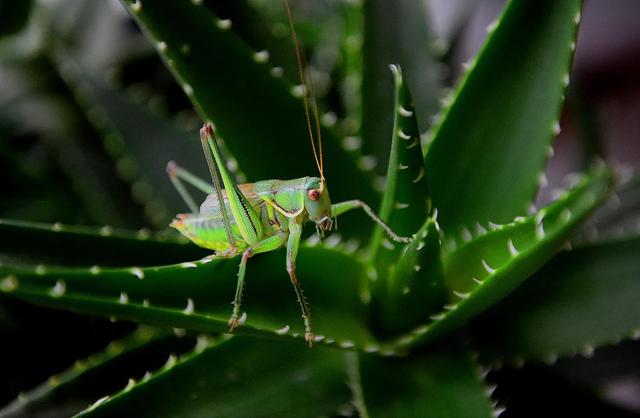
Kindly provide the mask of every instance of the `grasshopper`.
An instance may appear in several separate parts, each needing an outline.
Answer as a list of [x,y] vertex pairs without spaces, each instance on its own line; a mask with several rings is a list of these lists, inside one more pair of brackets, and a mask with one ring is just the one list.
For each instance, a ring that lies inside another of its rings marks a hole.
[[[313,222],[319,234],[330,231],[336,218],[346,212],[360,208],[375,222],[380,225],[391,239],[404,243],[409,242],[410,238],[398,236],[367,204],[360,200],[351,200],[332,204],[324,177],[321,141],[317,105],[311,88],[311,99],[316,130],[318,136],[319,158],[315,145],[306,90],[303,100],[313,153],[321,177],[306,177],[290,180],[266,180],[237,185],[228,171],[211,123],[205,123],[200,132],[201,141],[212,180],[210,184],[198,178],[172,161],[168,163],[167,172],[177,191],[192,212],[187,214],[178,214],[170,225],[197,245],[214,251],[217,257],[233,257],[241,255],[232,312],[228,323],[230,333],[240,324],[240,312],[247,260],[254,255],[275,250],[286,245],[286,269],[294,288],[304,321],[305,333],[304,338],[311,345],[314,339],[309,307],[296,274],[296,261],[303,224],[308,221]],[[306,86],[301,57],[290,8],[285,0],[294,42],[301,86]],[[188,183],[208,195],[199,208],[183,184]]]

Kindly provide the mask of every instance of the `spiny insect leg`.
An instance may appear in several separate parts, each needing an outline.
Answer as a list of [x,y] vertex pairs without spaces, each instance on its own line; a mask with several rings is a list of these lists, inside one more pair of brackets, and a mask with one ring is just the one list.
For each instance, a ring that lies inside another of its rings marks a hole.
[[239,325],[240,312],[246,267],[247,260],[255,254],[266,252],[274,250],[282,246],[286,239],[286,233],[280,233],[280,234],[269,237],[251,246],[243,252],[238,272],[238,277],[234,301],[232,314],[228,322],[230,333]]
[[300,240],[301,230],[301,226],[294,221],[289,222],[289,237],[287,245],[287,271],[294,287],[299,304],[301,309],[305,327],[305,339],[311,347],[314,340],[314,336],[311,325],[310,312],[308,304],[304,296],[299,282],[295,273],[296,267],[295,263]]
[[198,208],[192,196],[184,186],[183,181],[208,194],[213,193],[213,189],[211,186],[188,171],[179,166],[174,161],[170,161],[167,165],[166,170],[172,183],[189,208],[192,213],[198,213]]

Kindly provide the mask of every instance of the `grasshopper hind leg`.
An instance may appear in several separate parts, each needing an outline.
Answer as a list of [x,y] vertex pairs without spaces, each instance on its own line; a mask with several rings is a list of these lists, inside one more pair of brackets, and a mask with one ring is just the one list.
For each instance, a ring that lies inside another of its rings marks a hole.
[[249,258],[256,254],[274,250],[282,246],[286,240],[286,236],[283,232],[278,234],[271,236],[247,248],[242,254],[238,272],[238,276],[235,295],[233,303],[233,310],[228,322],[229,330],[230,333],[240,325],[241,314],[240,313],[246,268],[246,265]]

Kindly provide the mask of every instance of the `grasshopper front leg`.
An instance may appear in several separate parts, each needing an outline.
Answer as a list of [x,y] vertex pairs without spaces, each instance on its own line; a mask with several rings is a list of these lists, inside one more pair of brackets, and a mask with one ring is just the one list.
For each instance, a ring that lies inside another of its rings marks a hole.
[[291,220],[288,225],[289,231],[289,236],[287,244],[286,268],[294,287],[299,304],[301,309],[305,327],[305,339],[311,347],[314,339],[314,335],[312,331],[309,306],[304,296],[299,282],[296,275],[296,259],[299,246],[302,228],[295,220]]
[[380,225],[390,238],[397,242],[406,243],[410,242],[412,238],[410,237],[403,237],[398,235],[381,219],[374,212],[366,203],[360,200],[348,200],[350,201],[341,202],[331,205],[331,211],[332,217],[336,217],[344,213],[361,207],[369,217],[375,222]]

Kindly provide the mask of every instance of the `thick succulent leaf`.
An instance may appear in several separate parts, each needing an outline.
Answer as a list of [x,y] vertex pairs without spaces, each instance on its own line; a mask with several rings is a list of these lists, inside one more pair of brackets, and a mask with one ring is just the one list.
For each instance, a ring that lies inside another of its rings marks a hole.
[[424,322],[424,318],[441,310],[447,301],[448,294],[445,283],[442,264],[440,256],[441,252],[440,235],[436,219],[429,218],[415,236],[414,240],[406,247],[396,265],[390,270],[388,279],[381,279],[381,285],[377,289],[375,304],[377,317],[376,322],[386,332],[393,333],[404,332]]
[[126,266],[135,265],[140,267],[165,263],[174,263],[208,256],[209,252],[183,240],[167,237],[163,240],[161,235],[153,236],[147,229],[135,232],[118,230],[107,226],[100,228],[48,224],[0,219],[0,265],[22,266],[27,265],[38,265],[36,271],[43,272],[50,266]]
[[161,366],[170,353],[185,351],[193,346],[193,338],[177,338],[173,333],[150,327],[142,327],[124,339],[113,341],[103,351],[93,354],[87,358],[76,361],[72,367],[51,377],[45,382],[31,390],[21,393],[19,397],[0,411],[0,417],[4,418],[30,416],[67,417],[79,412],[96,399],[119,389],[133,377],[142,377],[145,372]]
[[[218,19],[200,2],[184,0],[168,2],[160,0],[122,1],[157,48],[169,68],[180,82],[201,116],[214,122],[229,149],[238,160],[241,168],[250,181],[272,178],[294,178],[316,174],[301,100],[294,95],[305,89],[295,89],[279,76],[281,72],[268,66],[268,51],[254,52],[230,30],[232,21]],[[371,202],[377,198],[371,186],[370,176],[359,170],[349,156],[332,138],[331,131],[323,129],[325,142],[324,156],[328,185],[335,200],[354,198],[354,190],[358,191],[358,197]]]
[[[341,39],[341,56],[343,77],[341,85],[341,95],[345,110],[345,131],[349,134],[359,134],[362,122],[362,100],[363,56],[362,52],[363,34],[363,6],[362,2],[342,2],[341,7],[343,26],[343,33]],[[361,144],[361,137],[354,140]]]
[[558,357],[580,353],[589,356],[596,347],[617,342],[625,338],[640,338],[640,307],[636,301],[640,290],[640,237],[590,245],[561,253],[520,288],[477,320],[472,327],[474,339],[482,356],[492,360],[520,361],[525,360],[551,360]]
[[448,343],[439,347],[407,357],[399,358],[385,358],[377,356],[359,355],[355,353],[347,353],[347,365],[355,400],[361,417],[419,417],[423,418],[450,417],[494,417],[492,403],[488,397],[489,390],[481,379],[478,366],[470,358],[467,352],[456,344]]
[[4,36],[13,34],[19,31],[27,24],[32,7],[32,0],[23,0],[19,1],[11,0],[0,0],[0,39]]
[[335,350],[317,349],[310,350],[305,347],[286,345],[280,342],[249,340],[245,338],[234,338],[206,344],[199,344],[193,352],[179,359],[170,358],[165,367],[150,377],[129,387],[107,399],[102,399],[78,416],[90,417],[136,416],[141,417],[220,417],[241,416],[264,417],[282,416],[293,417],[328,416],[336,413],[339,407],[348,404],[350,398],[341,353]]
[[90,121],[102,136],[105,146],[116,160],[119,175],[131,184],[132,194],[135,200],[144,205],[151,218],[159,225],[165,226],[176,213],[187,211],[187,207],[173,186],[165,170],[167,163],[173,160],[201,178],[208,181],[209,175],[197,132],[188,134],[173,124],[150,112],[150,110],[135,102],[123,92],[111,89],[103,82],[95,77],[69,53],[60,48],[55,55],[55,62],[62,76]]
[[[391,70],[394,76],[395,88],[393,133],[387,175],[382,203],[378,215],[398,234],[402,236],[411,236],[423,225],[429,210],[428,198],[424,167],[420,142],[420,134],[412,98],[399,67],[392,65]],[[389,268],[397,261],[403,248],[401,244],[393,242],[388,238],[382,228],[377,227],[371,240],[371,260],[380,271],[382,277],[387,277]]]
[[370,0],[363,2],[364,15],[363,76],[363,110],[362,133],[365,147],[384,163],[388,157],[389,133],[392,129],[394,116],[392,105],[394,93],[387,69],[390,64],[398,64],[404,69],[406,81],[414,95],[416,112],[419,125],[424,129],[429,125],[431,116],[437,111],[440,86],[439,68],[434,59],[431,49],[432,38],[428,24],[427,7],[424,2],[412,0],[398,0],[391,2],[387,0]]
[[445,109],[443,118],[428,140],[431,144],[425,157],[427,179],[434,205],[440,212],[439,221],[445,232],[454,233],[461,227],[479,222],[508,222],[516,216],[525,214],[533,200],[546,160],[551,139],[557,133],[559,112],[572,58],[581,6],[581,0],[556,1],[552,0],[535,1],[512,0],[466,76],[459,84],[455,95]]
[[[206,258],[199,261],[157,267],[102,268],[98,266],[90,268],[0,268],[0,274],[3,278],[1,290],[10,296],[44,305],[83,313],[199,331],[226,332],[236,283],[238,259],[214,259]],[[297,264],[297,271],[310,302],[313,314],[312,321],[318,343],[348,348],[356,348],[393,353],[393,349],[376,343],[366,325],[366,307],[359,302],[359,287],[363,269],[353,258],[330,250],[315,248],[301,248]],[[298,304],[285,269],[285,252],[277,251],[253,257],[248,264],[243,308],[249,316],[236,333],[285,338],[301,338],[304,332]]]
[[399,339],[400,344],[414,345],[431,341],[462,325],[503,298],[528,278],[558,251],[571,233],[583,220],[607,195],[612,178],[610,172],[601,165],[590,175],[584,177],[575,188],[547,207],[526,218],[520,218],[510,224],[494,226],[488,230],[480,226],[479,234],[474,238],[468,230],[463,236],[463,242],[452,245],[443,258],[445,278],[450,293],[450,302],[441,313],[431,317],[432,321]]

